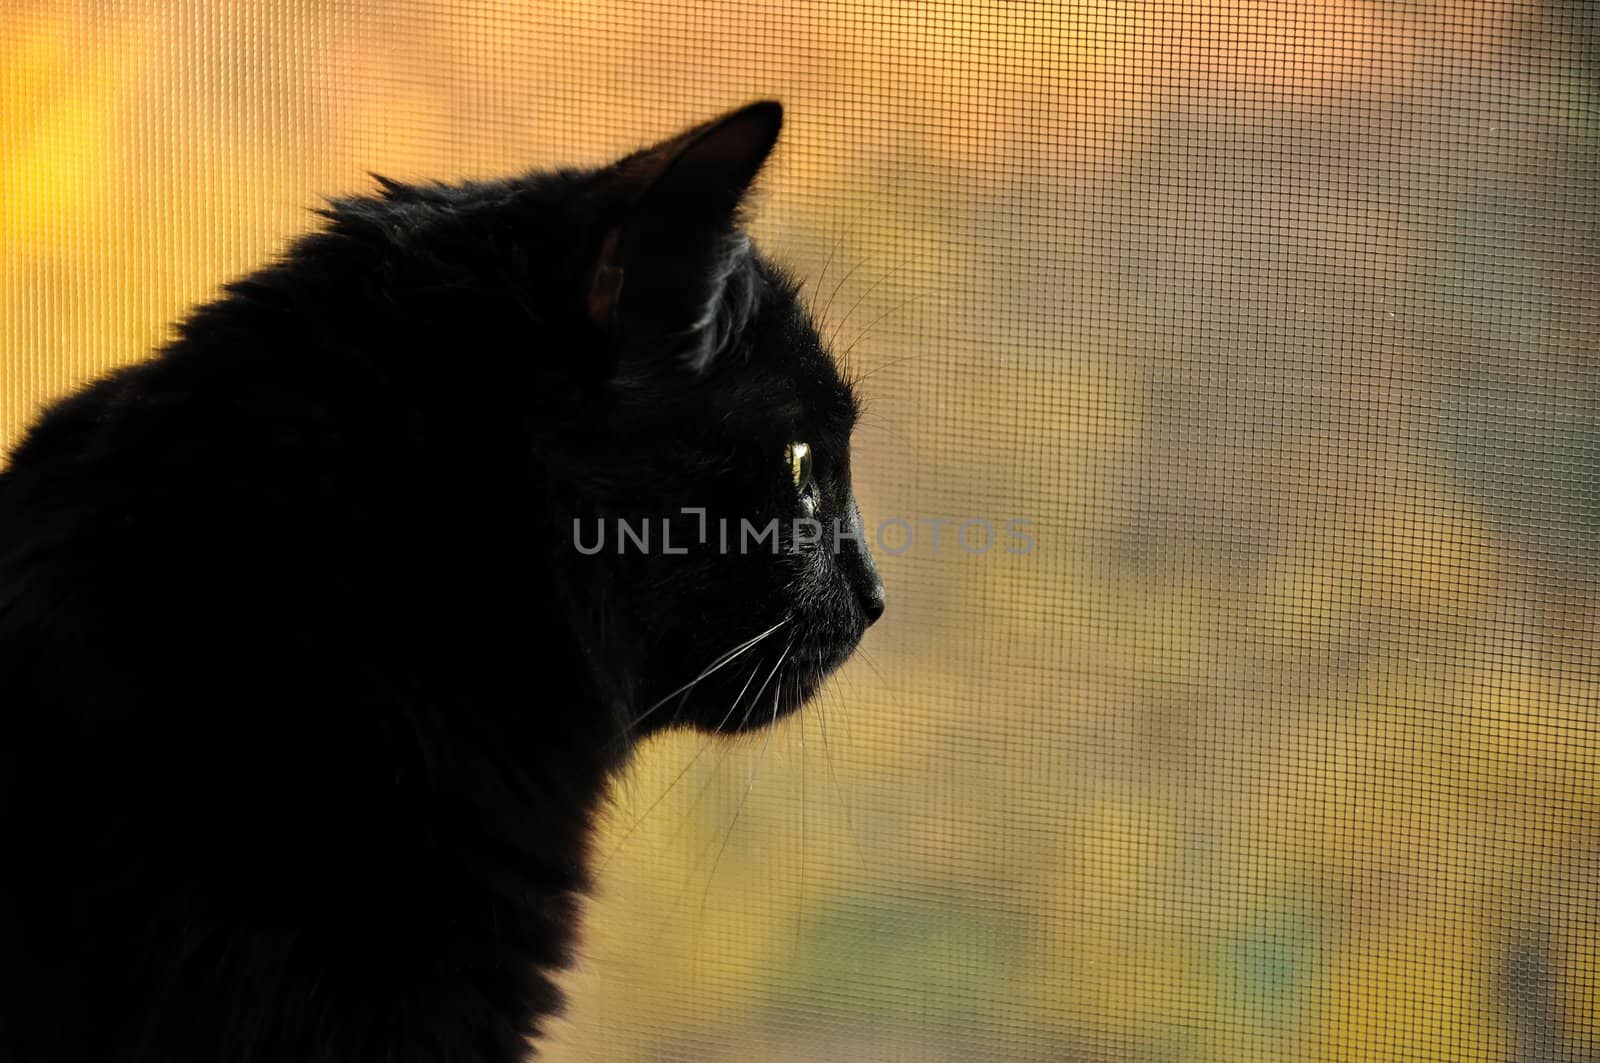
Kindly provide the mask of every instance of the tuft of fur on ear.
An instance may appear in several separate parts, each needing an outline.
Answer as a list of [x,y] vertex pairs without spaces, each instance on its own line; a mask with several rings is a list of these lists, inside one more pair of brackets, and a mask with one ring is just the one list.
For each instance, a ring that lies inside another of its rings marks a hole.
[[667,355],[696,371],[703,370],[737,330],[752,301],[744,268],[748,260],[748,243],[739,226],[740,206],[775,144],[782,125],[782,107],[773,100],[743,107],[622,160],[609,172],[621,185],[624,204],[619,219],[601,236],[587,291],[587,310],[591,320],[613,340],[620,362]]

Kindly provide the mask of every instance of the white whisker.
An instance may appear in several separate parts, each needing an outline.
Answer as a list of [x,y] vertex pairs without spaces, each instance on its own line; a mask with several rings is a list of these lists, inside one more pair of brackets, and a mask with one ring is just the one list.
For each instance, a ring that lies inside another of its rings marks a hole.
[[[760,660],[758,659],[741,689],[731,701],[728,709],[718,723],[714,731],[704,739],[696,752],[645,810],[636,817],[599,866],[599,873],[604,871],[636,831],[682,780],[717,739],[718,734],[731,718],[753,682],[760,669]],[[745,649],[770,634],[789,620],[785,619],[746,644]],[[697,806],[710,785],[709,781],[696,796],[693,804]]]
[[793,639],[791,638],[780,655],[775,665],[753,697],[750,705],[741,721],[741,730],[748,723],[750,712],[756,703],[761,699],[765,689],[784,662],[793,646]]
[[[777,719],[782,688],[782,679],[774,688],[771,724],[768,729],[759,755],[751,771],[749,781],[712,864],[702,896],[701,913],[702,920],[711,884],[721,860],[744,808],[753,790],[758,773],[770,746]],[[793,644],[792,640],[786,647],[773,673],[784,663]]]
[[623,728],[624,737],[638,727],[641,723],[665,704],[681,694],[686,695],[699,683],[731,663],[788,622],[788,617],[759,634],[728,651],[716,659],[706,669],[689,681],[666,695],[647,709]]

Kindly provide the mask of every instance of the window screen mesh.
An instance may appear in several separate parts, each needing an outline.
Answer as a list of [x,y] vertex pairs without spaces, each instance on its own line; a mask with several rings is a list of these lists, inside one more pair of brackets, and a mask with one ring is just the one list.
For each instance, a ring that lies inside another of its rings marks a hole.
[[1582,2],[833,2],[66,4],[0,0],[0,444],[11,444],[43,401],[161,341],[175,317],[311,225],[319,196],[368,188],[367,170],[403,177],[487,176],[559,162],[597,162],[759,95],[783,99],[790,119],[758,213],[757,235],[807,283],[825,329],[863,375],[869,415],[856,440],[857,487],[888,583],[889,613],[820,703],[771,732],[722,743],[672,736],[645,749],[618,790],[596,846],[600,885],[548,1059],[973,1061],[1586,1060],[1600,1058],[1600,209],[1600,19]]

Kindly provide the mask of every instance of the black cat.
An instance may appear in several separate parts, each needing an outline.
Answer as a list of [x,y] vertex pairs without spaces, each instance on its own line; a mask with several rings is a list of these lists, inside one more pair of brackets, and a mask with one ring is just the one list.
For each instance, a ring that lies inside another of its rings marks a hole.
[[0,475],[0,828],[0,1057],[28,1061],[512,1061],[559,1000],[551,979],[572,941],[592,810],[639,737],[672,724],[725,732],[765,724],[802,704],[884,609],[851,491],[848,444],[856,406],[787,277],[749,246],[739,227],[740,204],[780,133],[780,106],[759,102],[604,168],[445,187],[384,182],[380,195],[334,202],[324,227],[193,315],[158,357],[110,375],[44,413]]

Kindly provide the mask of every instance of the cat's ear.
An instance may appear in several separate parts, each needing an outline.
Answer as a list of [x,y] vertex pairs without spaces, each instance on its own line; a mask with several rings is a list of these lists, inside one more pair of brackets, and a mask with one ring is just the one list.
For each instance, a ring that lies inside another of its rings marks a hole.
[[612,340],[620,360],[667,352],[697,371],[705,367],[723,340],[718,312],[730,274],[741,262],[747,248],[738,225],[741,202],[776,142],[782,123],[782,106],[771,100],[743,107],[621,161],[612,172],[621,185],[621,218],[601,234],[587,290],[587,314]]

